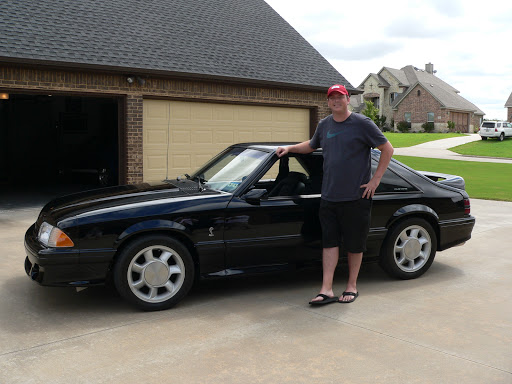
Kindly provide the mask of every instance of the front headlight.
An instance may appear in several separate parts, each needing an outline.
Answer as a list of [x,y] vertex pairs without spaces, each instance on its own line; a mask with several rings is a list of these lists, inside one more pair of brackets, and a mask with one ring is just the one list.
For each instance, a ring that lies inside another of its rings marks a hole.
[[73,241],[60,229],[49,224],[43,221],[38,234],[38,240],[44,245],[48,247],[73,247],[74,245]]

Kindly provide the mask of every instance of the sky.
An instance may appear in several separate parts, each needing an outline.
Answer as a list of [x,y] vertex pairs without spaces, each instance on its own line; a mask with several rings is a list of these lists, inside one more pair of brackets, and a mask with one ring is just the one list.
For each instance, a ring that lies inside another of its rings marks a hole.
[[473,0],[396,0],[392,1],[372,0],[354,1],[330,0],[264,0],[277,12],[333,65],[354,87],[358,87],[369,73],[378,73],[384,66],[399,69],[409,65],[424,69],[426,63],[432,63],[438,77],[458,90],[460,95],[477,106],[486,114],[485,119],[507,120],[505,104],[512,91],[512,1],[496,0],[477,1]]

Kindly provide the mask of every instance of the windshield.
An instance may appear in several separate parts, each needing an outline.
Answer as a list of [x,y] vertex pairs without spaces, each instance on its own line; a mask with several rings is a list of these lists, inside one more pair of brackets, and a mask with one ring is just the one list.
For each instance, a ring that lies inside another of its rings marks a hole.
[[227,192],[232,192],[258,167],[272,154],[263,151],[243,148],[232,148],[216,157],[197,172],[192,175],[191,179],[198,179],[208,187],[217,190]]

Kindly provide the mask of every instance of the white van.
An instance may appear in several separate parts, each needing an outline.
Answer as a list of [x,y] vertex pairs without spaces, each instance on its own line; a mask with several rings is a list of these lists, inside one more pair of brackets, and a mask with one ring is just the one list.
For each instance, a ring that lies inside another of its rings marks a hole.
[[499,141],[503,141],[505,137],[512,137],[512,123],[500,121],[484,121],[480,127],[479,133],[482,140],[487,140],[487,138],[498,138]]

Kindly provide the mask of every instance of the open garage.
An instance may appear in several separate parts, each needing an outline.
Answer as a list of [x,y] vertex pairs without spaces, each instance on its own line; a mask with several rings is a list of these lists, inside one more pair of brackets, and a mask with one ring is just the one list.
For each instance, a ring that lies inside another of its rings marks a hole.
[[116,98],[75,96],[52,94],[13,93],[8,95],[8,99],[0,100],[0,184],[13,187],[29,185],[33,188],[53,186],[57,188],[75,186],[79,189],[117,184],[119,180],[118,102]]

